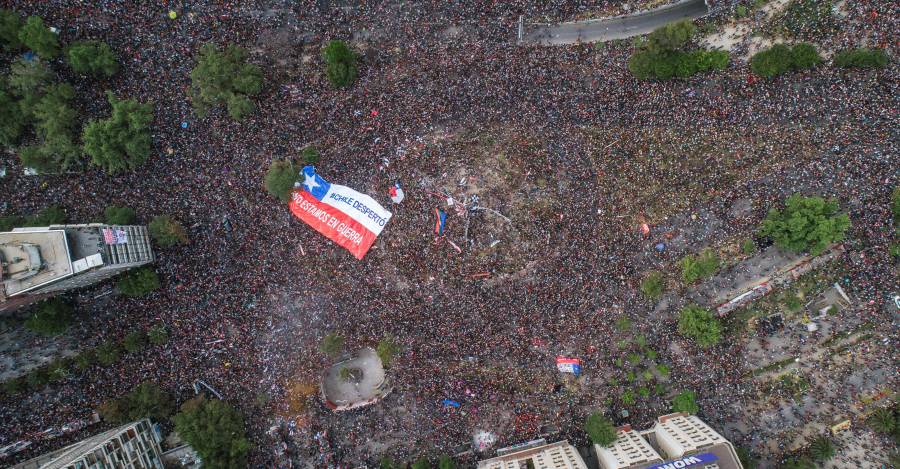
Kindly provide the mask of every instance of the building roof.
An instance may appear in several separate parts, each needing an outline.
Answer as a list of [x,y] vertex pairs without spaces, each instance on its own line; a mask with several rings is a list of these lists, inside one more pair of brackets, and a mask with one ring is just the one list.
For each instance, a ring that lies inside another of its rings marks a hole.
[[594,444],[594,450],[601,467],[605,469],[617,469],[662,462],[664,458],[660,455],[640,433],[632,429],[630,425],[617,428],[617,439],[612,445],[605,447]]
[[534,447],[527,447],[520,451],[517,451],[479,462],[477,468],[482,469],[523,469],[527,467],[528,459],[532,462],[534,469],[587,469],[586,465],[576,449],[564,440],[555,443]]
[[[33,228],[35,229],[18,229],[14,231],[0,233],[0,260],[3,264],[0,274],[3,286],[0,296],[0,300],[19,294],[72,275],[74,270],[71,260],[65,231],[61,229]],[[32,266],[36,269],[32,272],[26,273]]]

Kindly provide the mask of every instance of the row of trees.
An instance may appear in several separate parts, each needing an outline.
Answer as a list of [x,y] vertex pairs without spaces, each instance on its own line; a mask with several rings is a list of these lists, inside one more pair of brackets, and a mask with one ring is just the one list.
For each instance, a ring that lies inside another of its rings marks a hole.
[[691,20],[682,20],[668,24],[653,31],[648,37],[646,43],[629,58],[628,65],[629,71],[638,79],[645,80],[653,78],[661,80],[667,80],[674,77],[686,78],[702,72],[725,69],[729,61],[729,52],[718,50],[697,50],[683,51],[697,31]]
[[170,336],[167,328],[161,324],[156,324],[146,331],[141,330],[131,331],[121,342],[111,341],[105,342],[94,348],[86,348],[73,357],[61,357],[47,365],[33,369],[27,375],[7,380],[2,383],[2,390],[10,396],[26,390],[37,391],[49,383],[65,380],[77,372],[83,372],[96,365],[108,367],[119,361],[123,352],[134,353],[141,351],[149,344],[160,345],[166,344]]

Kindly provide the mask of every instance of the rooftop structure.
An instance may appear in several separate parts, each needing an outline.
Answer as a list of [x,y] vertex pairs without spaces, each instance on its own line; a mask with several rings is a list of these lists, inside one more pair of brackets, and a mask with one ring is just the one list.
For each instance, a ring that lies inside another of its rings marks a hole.
[[530,467],[537,469],[587,469],[586,465],[576,449],[565,440],[545,445],[545,440],[537,440],[524,445],[498,450],[498,457],[478,462],[477,469],[523,469]]
[[47,295],[96,283],[131,268],[152,262],[154,258],[146,226],[124,226],[97,224],[81,224],[77,225],[55,225],[44,227],[17,228],[12,231],[0,233],[0,311],[32,302]]
[[159,436],[153,428],[149,420],[142,419],[85,439],[63,448],[15,465],[11,469],[104,469],[108,468],[139,469],[163,469]]
[[684,468],[711,469],[743,469],[733,445],[696,416],[683,413],[676,413],[659,417],[656,423],[651,429],[641,432],[636,432],[627,425],[618,429],[618,438],[610,447],[593,446],[602,469],[661,469]]

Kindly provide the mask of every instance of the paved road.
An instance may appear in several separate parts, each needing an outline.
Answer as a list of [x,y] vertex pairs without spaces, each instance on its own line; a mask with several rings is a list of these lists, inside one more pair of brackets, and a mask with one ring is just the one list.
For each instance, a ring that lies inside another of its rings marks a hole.
[[648,33],[664,24],[684,18],[700,18],[709,12],[704,0],[686,0],[679,3],[632,15],[619,17],[561,24],[553,26],[540,27],[524,35],[523,43],[535,43],[547,45],[559,45],[570,44],[578,42],[593,42],[627,38]]

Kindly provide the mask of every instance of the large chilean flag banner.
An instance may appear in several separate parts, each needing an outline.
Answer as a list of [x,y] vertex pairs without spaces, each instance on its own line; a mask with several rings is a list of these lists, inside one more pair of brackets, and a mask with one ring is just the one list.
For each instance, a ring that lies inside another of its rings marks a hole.
[[363,258],[392,215],[371,197],[344,186],[329,183],[318,175],[313,166],[305,166],[301,174],[303,181],[301,187],[292,192],[289,208],[294,215],[331,240],[350,251],[358,260]]

